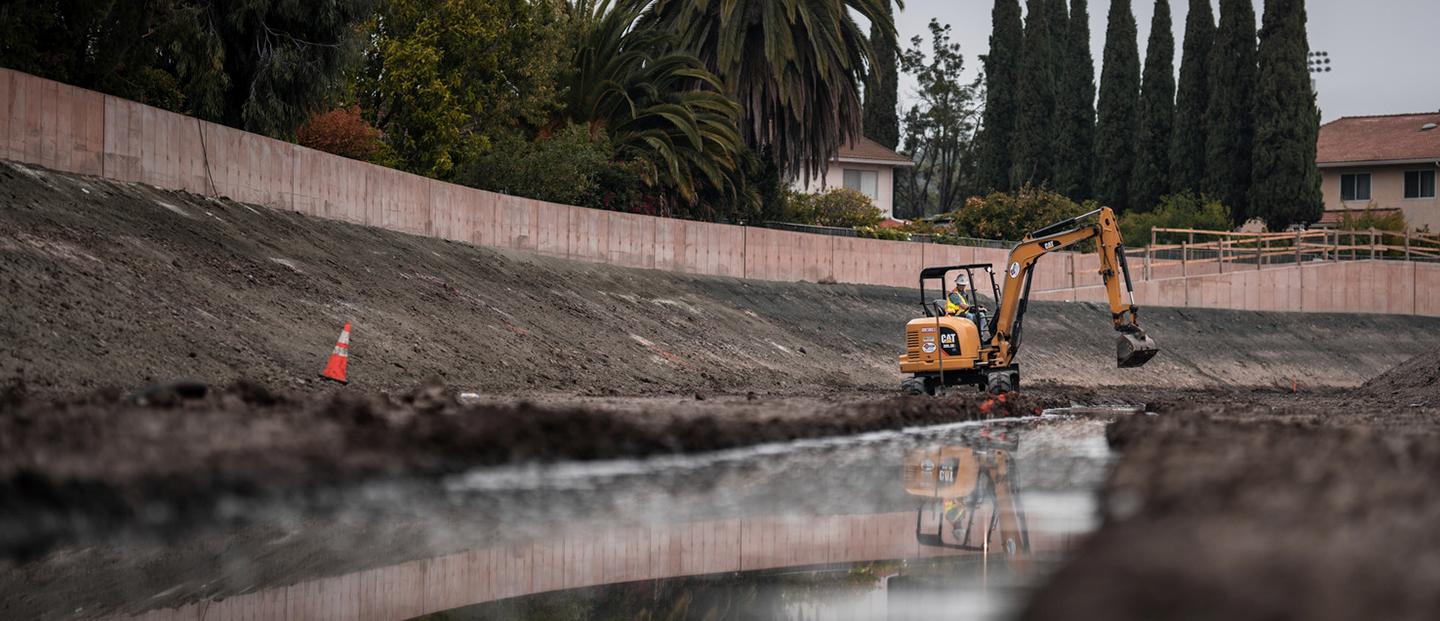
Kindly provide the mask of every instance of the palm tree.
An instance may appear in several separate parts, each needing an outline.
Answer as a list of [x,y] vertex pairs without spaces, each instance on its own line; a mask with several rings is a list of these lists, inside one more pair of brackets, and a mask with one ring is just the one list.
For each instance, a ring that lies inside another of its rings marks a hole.
[[818,176],[839,146],[860,135],[862,112],[860,93],[872,55],[870,40],[850,14],[856,13],[875,25],[875,31],[893,43],[896,32],[887,0],[620,0],[622,5],[643,10],[642,27],[661,32],[678,33],[683,44],[723,81],[725,89],[741,106],[740,133],[747,144],[757,150],[771,146],[784,173],[792,178],[804,173]]
[[588,125],[592,135],[607,134],[615,147],[618,158],[638,164],[643,181],[657,189],[674,191],[684,202],[695,203],[704,189],[733,201],[744,204],[755,200],[745,188],[741,156],[745,148],[736,127],[741,108],[722,92],[719,80],[694,55],[679,48],[673,35],[659,30],[635,27],[641,12],[637,7],[612,5],[610,0],[580,0],[568,5],[578,33],[572,69],[563,85],[559,123]]

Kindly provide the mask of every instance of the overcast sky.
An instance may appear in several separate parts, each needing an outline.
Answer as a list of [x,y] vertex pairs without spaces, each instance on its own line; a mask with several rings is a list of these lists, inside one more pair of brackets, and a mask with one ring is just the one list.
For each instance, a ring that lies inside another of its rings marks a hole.
[[[1318,102],[1325,122],[1343,116],[1440,111],[1440,72],[1435,67],[1440,58],[1440,0],[1308,0],[1307,6],[1310,49],[1330,52],[1332,72],[1317,75]],[[960,44],[969,72],[980,70],[979,56],[987,51],[993,0],[905,0],[906,8],[896,17],[902,46],[908,47],[911,36],[920,35],[928,42],[927,24],[932,17],[952,26],[952,39]],[[1089,7],[1092,35],[1091,45],[1099,80],[1109,0],[1090,0]],[[1153,12],[1153,0],[1133,0],[1142,62]],[[1177,72],[1183,47],[1183,31],[1189,0],[1171,0]],[[900,100],[906,106],[915,88],[914,80],[901,75]],[[1255,0],[1257,28],[1262,17],[1262,0]],[[1217,19],[1219,0],[1212,0]]]

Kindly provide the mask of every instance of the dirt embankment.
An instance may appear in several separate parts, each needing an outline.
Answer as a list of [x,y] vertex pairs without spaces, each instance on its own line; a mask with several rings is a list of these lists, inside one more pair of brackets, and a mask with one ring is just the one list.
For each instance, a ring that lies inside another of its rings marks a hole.
[[[491,394],[634,394],[714,392],[787,394],[896,387],[903,323],[917,312],[914,291],[879,287],[760,282],[594,265],[495,250],[307,217],[299,214],[0,163],[0,377],[24,376],[34,392],[72,396],[111,385],[132,389],[154,382],[191,377],[219,385],[244,377],[273,388],[312,386],[344,322],[353,322],[351,389],[404,390],[434,378],[451,387]],[[1141,318],[1165,351],[1142,370],[1117,370],[1107,311],[1092,305],[1036,303],[1025,320],[1024,378],[1077,384],[1185,387],[1225,386],[1357,385],[1375,373],[1428,348],[1426,336],[1440,329],[1440,320],[1397,316],[1322,315],[1146,308]]]
[[[1435,473],[1440,471],[1440,410],[1433,405],[1405,404],[1373,398],[1369,389],[1324,395],[1270,393],[1190,395],[1150,406],[1159,416],[1133,416],[1112,423],[1106,434],[1121,456],[1101,495],[1104,524],[1034,598],[1025,619],[1433,619],[1440,610],[1440,530],[1440,495],[1435,492]],[[1428,363],[1419,359],[1391,373],[1403,375]]]

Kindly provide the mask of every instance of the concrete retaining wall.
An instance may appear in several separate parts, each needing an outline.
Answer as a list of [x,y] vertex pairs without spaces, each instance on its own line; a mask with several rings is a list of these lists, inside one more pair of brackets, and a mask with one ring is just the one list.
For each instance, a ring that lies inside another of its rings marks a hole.
[[[343,221],[488,246],[516,249],[584,261],[698,274],[784,281],[836,282],[912,287],[922,266],[986,261],[1003,270],[1006,254],[1001,250],[836,237],[642,216],[561,205],[461,187],[325,153],[5,69],[0,69],[0,158],[59,170],[217,196]],[[1143,305],[1440,315],[1434,287],[1440,283],[1440,265],[1404,263],[1356,262],[1176,277],[1158,269],[1156,279],[1137,283],[1137,300]],[[1103,300],[1095,256],[1058,252],[1041,260],[1032,289],[1040,300]]]

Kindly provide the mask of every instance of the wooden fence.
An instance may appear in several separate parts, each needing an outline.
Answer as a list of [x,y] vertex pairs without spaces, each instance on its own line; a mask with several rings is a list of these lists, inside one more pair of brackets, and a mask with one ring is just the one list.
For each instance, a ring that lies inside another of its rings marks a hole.
[[[1152,227],[1150,245],[1143,250],[1144,278],[1199,275],[1263,269],[1269,266],[1294,265],[1319,261],[1368,260],[1440,261],[1440,234],[1412,231],[1380,231],[1315,230],[1273,233],[1253,233]],[[1178,243],[1159,243],[1182,238]]]

